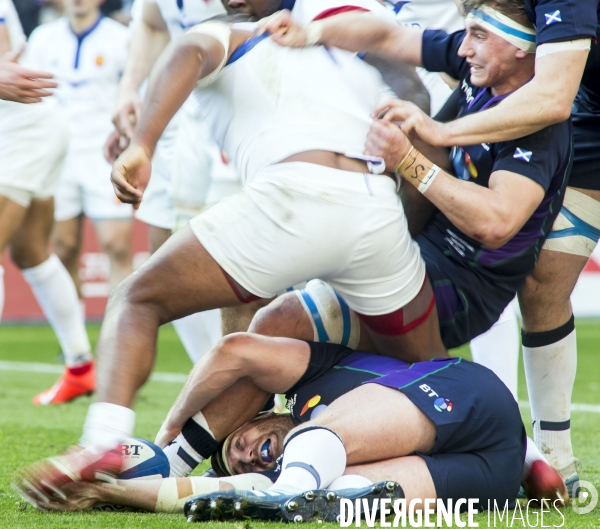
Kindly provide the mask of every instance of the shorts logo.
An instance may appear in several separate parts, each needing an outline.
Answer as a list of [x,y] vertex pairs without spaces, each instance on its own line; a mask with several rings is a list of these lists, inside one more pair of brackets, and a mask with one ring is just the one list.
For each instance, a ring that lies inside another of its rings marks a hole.
[[526,162],[529,162],[532,156],[532,151],[527,151],[520,148],[516,148],[513,158],[523,160]]
[[321,398],[319,395],[315,395],[315,396],[308,400],[302,409],[300,413],[300,416],[304,415],[309,409],[314,407],[315,406],[320,402]]
[[562,20],[560,10],[556,10],[555,12],[551,13],[546,13],[545,15],[546,25],[550,25],[550,24],[562,22]]
[[439,398],[434,401],[434,408],[439,412],[443,412],[444,410],[449,412],[452,411],[453,406],[452,402],[448,399],[443,398]]

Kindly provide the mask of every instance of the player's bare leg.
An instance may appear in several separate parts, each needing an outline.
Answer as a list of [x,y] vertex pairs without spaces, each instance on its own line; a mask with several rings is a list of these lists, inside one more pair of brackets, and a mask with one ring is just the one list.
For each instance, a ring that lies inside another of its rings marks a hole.
[[400,484],[404,492],[407,505],[414,499],[436,499],[437,497],[435,486],[428,468],[425,462],[421,457],[408,455],[404,457],[364,464],[348,466],[343,474],[348,475],[359,475],[364,477],[375,483],[378,482],[388,480],[394,481]]
[[53,226],[54,205],[52,199],[32,200],[21,226],[13,237],[10,246],[12,259],[22,271],[59,340],[65,358],[66,370],[62,377],[48,390],[41,393],[34,398],[34,404],[59,404],[93,392],[95,387],[94,372],[90,347],[74,283],[67,271],[58,258],[49,252],[49,244]]
[[[264,300],[260,299],[246,304],[235,307],[229,307],[221,309],[221,327],[223,336],[237,332],[244,332],[248,331],[257,313],[264,307],[268,305],[270,306],[271,300]],[[272,336],[282,336],[282,334],[266,334]],[[249,332],[256,332],[260,334],[265,334],[259,330]]]
[[98,343],[97,352],[99,359],[97,400],[129,407],[138,388],[147,380],[153,365],[158,327],[173,320],[196,312],[238,304],[239,300],[229,285],[220,267],[202,246],[188,225],[169,238],[158,251],[133,274],[118,286],[110,298]]
[[571,236],[559,237],[549,238],[540,254],[537,265],[519,295],[519,300],[523,317],[523,354],[534,428],[534,439],[541,452],[566,480],[569,493],[573,495],[572,484],[578,480],[576,462],[573,456],[570,434],[570,405],[576,370],[577,358],[576,334],[570,297],[577,281],[600,235],[600,191],[568,188],[559,221],[565,208],[576,217],[575,223],[570,221],[564,227],[573,226],[578,222],[576,237]]
[[59,258],[69,273],[76,286],[79,298],[83,298],[81,290],[81,279],[79,273],[79,259],[81,250],[83,235],[83,213],[79,216],[56,222],[55,227],[53,241],[56,253]]
[[132,223],[131,219],[103,219],[94,221],[95,228],[102,251],[109,257],[110,264],[109,284],[112,291],[119,283],[132,273],[133,269],[132,248]]

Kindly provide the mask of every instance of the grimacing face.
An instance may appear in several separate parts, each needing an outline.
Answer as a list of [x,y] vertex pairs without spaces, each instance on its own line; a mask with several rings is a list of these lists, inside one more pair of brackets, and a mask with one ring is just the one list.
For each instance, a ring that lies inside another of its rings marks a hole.
[[526,57],[527,53],[497,35],[486,30],[475,21],[470,21],[467,26],[467,33],[458,51],[458,55],[466,58],[470,66],[471,82],[474,86],[491,88],[506,84],[507,80],[523,67],[521,59]]
[[248,15],[255,21],[273,14],[281,9],[282,0],[221,0],[228,14],[241,14]]
[[288,415],[269,414],[260,416],[249,422],[233,433],[226,455],[228,464],[234,474],[239,474],[264,471],[274,467],[277,459],[283,451],[283,444],[285,437],[294,426]]

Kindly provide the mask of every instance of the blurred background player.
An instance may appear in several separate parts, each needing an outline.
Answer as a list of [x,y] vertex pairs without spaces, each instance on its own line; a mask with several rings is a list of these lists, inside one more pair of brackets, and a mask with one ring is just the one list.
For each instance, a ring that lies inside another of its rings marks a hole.
[[[180,35],[188,28],[216,15],[224,14],[225,10],[219,0],[191,2],[178,2],[163,0],[136,0],[132,10],[132,34],[125,68],[118,92],[116,111],[113,121],[120,136],[113,135],[107,146],[108,151],[114,153],[126,146],[133,132],[141,107],[140,89],[148,76],[158,57],[170,40]],[[207,131],[203,134],[213,149],[199,147],[199,142],[189,146],[191,139],[186,133],[177,133],[180,120],[191,120],[187,125],[197,130],[194,116],[195,106],[193,102],[189,102],[172,120],[159,143],[153,162],[153,176],[146,192],[144,202],[136,213],[136,217],[148,225],[149,249],[152,254],[164,243],[176,226],[176,217],[171,190],[171,185],[174,163],[178,163],[179,171],[194,172],[195,186],[190,190],[181,179],[176,187],[179,196],[196,196],[195,206],[206,194],[210,181],[216,146],[210,141]],[[194,314],[172,322],[191,360],[195,363],[220,337],[220,321],[219,310],[201,314]]]
[[56,226],[54,241],[57,254],[70,273],[82,299],[79,260],[83,236],[84,215],[93,221],[100,245],[110,262],[109,282],[111,289],[132,272],[132,252],[131,247],[132,207],[116,200],[109,177],[110,165],[103,157],[103,143],[112,129],[111,114],[125,60],[129,32],[123,25],[102,15],[99,8],[103,0],[64,0],[65,17],[51,23],[39,26],[30,36],[27,55],[34,66],[54,72],[59,85],[55,95],[68,121],[69,141],[67,155],[61,176],[61,182],[55,198],[55,212]]
[[[0,158],[2,165],[0,172],[0,254],[9,245],[12,258],[30,285],[38,302],[57,335],[64,354],[67,367],[65,373],[50,391],[36,397],[35,402],[39,404],[60,403],[93,391],[95,387],[91,350],[73,281],[56,255],[49,251],[49,241],[53,225],[54,203],[52,196],[57,187],[67,147],[66,125],[55,101],[45,100],[39,104],[29,105],[0,100]],[[0,0],[0,53],[19,50],[25,41],[11,0]],[[12,99],[33,102],[46,93],[13,92]],[[0,314],[4,297],[3,271],[0,266]],[[28,74],[14,63],[11,72],[21,77]]]

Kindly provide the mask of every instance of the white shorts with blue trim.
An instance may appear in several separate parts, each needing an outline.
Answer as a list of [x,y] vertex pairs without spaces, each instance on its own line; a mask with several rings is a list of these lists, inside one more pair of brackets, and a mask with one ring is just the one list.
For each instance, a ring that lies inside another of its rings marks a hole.
[[315,277],[327,281],[356,313],[368,315],[388,314],[406,305],[420,292],[425,276],[425,266],[416,243],[410,237],[401,203],[396,193],[396,183],[389,177],[343,171],[308,163],[294,162],[270,166],[261,171],[240,193],[225,199],[190,221],[190,226],[201,243],[222,268],[247,291],[261,298],[270,298],[286,290],[290,286]]
[[560,212],[555,221],[551,232],[543,245],[543,249],[588,257],[592,254],[600,238],[600,202],[570,187],[567,187],[563,204]]

